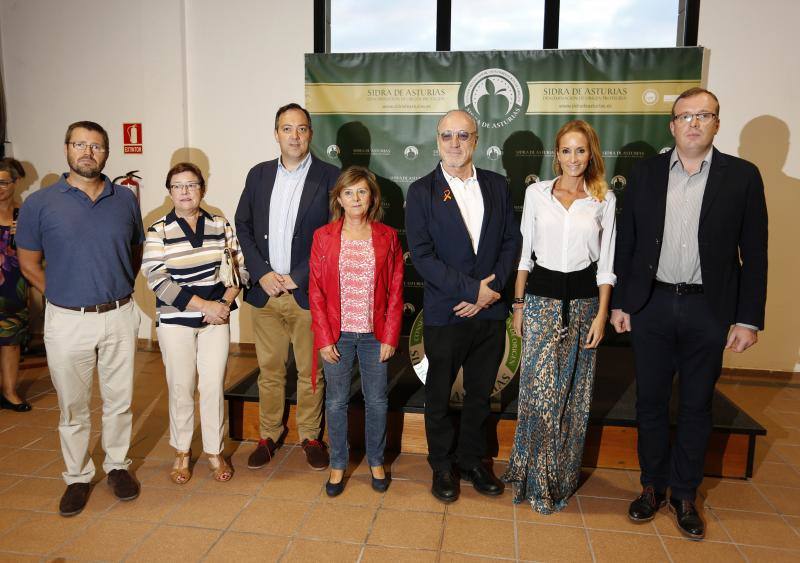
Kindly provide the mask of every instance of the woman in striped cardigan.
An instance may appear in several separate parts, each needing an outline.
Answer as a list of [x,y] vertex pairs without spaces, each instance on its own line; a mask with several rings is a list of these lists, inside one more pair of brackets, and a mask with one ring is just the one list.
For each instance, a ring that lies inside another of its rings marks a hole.
[[229,322],[230,311],[236,308],[235,298],[240,291],[239,287],[226,288],[218,274],[226,245],[230,250],[245,283],[247,279],[243,256],[231,227],[224,217],[210,214],[200,207],[205,191],[205,181],[199,168],[190,163],[178,163],[167,173],[166,186],[175,207],[171,211],[148,228],[142,267],[143,274],[156,295],[157,335],[165,366],[169,395],[170,443],[176,450],[176,459],[169,477],[177,484],[184,484],[191,478],[190,463],[194,416],[194,393],[197,386],[200,396],[200,414],[203,446],[215,479],[222,482],[230,481],[233,471],[222,455],[224,418],[223,387],[230,339]]

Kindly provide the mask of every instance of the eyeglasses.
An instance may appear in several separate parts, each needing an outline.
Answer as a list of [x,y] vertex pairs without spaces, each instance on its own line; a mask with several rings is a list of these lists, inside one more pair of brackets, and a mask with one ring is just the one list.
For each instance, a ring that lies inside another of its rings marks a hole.
[[75,150],[80,152],[84,151],[87,147],[91,149],[92,152],[97,153],[102,153],[106,152],[107,148],[99,144],[95,143],[89,143],[80,141],[82,142],[68,142],[67,144],[71,145]]
[[187,182],[189,183],[177,184],[170,184],[170,190],[178,192],[185,190],[189,192],[195,192],[199,190],[201,186],[199,182]]
[[476,132],[470,132],[463,130],[456,131],[446,130],[438,133],[440,139],[444,142],[450,142],[455,135],[459,140],[461,142],[466,142],[474,135],[476,135]]
[[700,124],[704,124],[710,122],[717,118],[716,113],[704,112],[694,114],[690,113],[684,113],[679,115],[673,116],[672,120],[677,122],[681,121],[687,124],[691,124],[696,117]]
[[11,180],[0,180],[0,187],[4,188],[13,185],[15,181]]

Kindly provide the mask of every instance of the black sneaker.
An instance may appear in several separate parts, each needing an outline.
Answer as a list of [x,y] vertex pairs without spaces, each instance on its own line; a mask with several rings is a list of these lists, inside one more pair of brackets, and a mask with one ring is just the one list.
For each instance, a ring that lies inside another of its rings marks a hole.
[[68,517],[79,514],[83,510],[87,503],[91,488],[90,483],[74,483],[69,485],[60,499],[59,512],[61,516]]

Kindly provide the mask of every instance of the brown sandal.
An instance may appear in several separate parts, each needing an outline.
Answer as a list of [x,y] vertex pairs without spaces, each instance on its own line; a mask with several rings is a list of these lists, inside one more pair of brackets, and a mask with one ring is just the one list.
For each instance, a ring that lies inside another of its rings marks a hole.
[[209,463],[212,473],[214,479],[219,482],[227,482],[232,478],[233,472],[232,468],[226,461],[222,454],[209,454]]
[[[176,455],[175,459],[178,466],[176,469],[174,466],[169,475],[173,483],[180,485],[186,484],[191,479],[192,473],[190,469],[191,457],[191,449],[187,452],[176,451]],[[186,467],[183,467],[185,459],[186,463]]]

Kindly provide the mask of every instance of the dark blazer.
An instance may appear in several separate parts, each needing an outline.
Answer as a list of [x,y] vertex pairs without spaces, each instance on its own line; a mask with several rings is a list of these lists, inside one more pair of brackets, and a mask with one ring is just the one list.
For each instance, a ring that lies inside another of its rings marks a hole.
[[[758,169],[751,163],[714,149],[708,179],[701,206],[698,240],[704,293],[715,316],[725,324],[743,323],[763,328],[766,297],[767,269],[767,213],[763,183]],[[637,313],[648,302],[658,268],[664,229],[670,156],[671,151],[639,162],[632,169],[625,193],[621,220],[617,235],[615,258],[615,272],[618,277],[611,305],[628,313]]]
[[[271,270],[268,239],[269,231],[269,206],[278,166],[278,159],[255,165],[248,173],[245,186],[235,214],[235,222],[237,234],[251,281],[251,287],[245,289],[244,297],[247,302],[256,307],[263,307],[269,298],[257,281]],[[290,275],[299,288],[292,293],[298,305],[305,309],[309,309],[308,294],[309,260],[314,231],[329,221],[329,194],[339,175],[339,168],[319,160],[312,155],[312,161],[304,184],[295,225],[291,252]]]
[[[434,171],[410,185],[406,200],[406,236],[413,264],[424,281],[424,325],[441,326],[465,321],[453,313],[453,307],[462,301],[476,303],[480,281],[491,274],[496,276],[489,286],[500,293],[517,268],[521,243],[520,229],[515,217],[506,178],[489,170],[475,169],[484,202],[484,213],[477,255],[473,250],[468,231],[454,197],[450,193],[440,165]],[[508,316],[507,304],[500,299],[487,309],[482,310],[473,318],[501,320]]]

